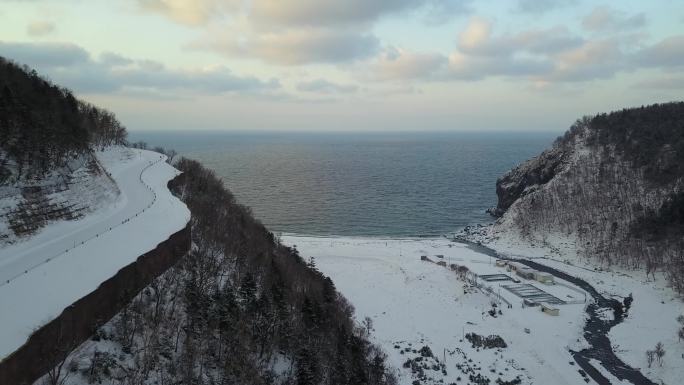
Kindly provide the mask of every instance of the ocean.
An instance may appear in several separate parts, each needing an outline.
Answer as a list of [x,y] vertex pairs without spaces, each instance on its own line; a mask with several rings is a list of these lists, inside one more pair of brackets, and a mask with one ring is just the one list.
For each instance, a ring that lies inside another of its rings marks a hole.
[[468,225],[491,222],[492,218],[484,211],[496,204],[495,182],[505,171],[538,154],[550,145],[558,133],[380,133],[346,134],[202,132],[131,132],[129,141],[145,140],[149,145],[175,149],[181,155],[198,160],[218,174],[240,202],[252,208],[254,214],[272,231],[278,233],[317,235],[415,237],[426,237],[450,234]]

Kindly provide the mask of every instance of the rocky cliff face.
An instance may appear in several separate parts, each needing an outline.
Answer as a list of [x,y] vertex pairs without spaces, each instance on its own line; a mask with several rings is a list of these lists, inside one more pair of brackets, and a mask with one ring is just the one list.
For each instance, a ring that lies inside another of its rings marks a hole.
[[490,213],[496,217],[502,216],[511,205],[517,200],[542,186],[547,183],[558,174],[567,163],[568,153],[564,147],[555,147],[526,162],[511,170],[497,180],[496,187],[496,191],[498,198],[498,202],[496,207],[489,210]]
[[534,242],[544,242],[551,236],[563,236],[575,240],[577,249],[586,257],[606,265],[616,264],[632,268],[644,268],[650,273],[660,270],[664,271],[676,289],[684,293],[684,240],[684,103],[670,103],[626,110],[584,118],[576,122],[566,134],[555,142],[552,148],[503,175],[497,182],[498,205],[490,212],[499,218],[493,231],[515,231],[522,237]]

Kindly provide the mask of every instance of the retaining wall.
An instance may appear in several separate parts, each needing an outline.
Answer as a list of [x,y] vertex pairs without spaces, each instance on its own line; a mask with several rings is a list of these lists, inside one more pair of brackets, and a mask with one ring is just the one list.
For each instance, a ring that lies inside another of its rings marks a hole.
[[[178,262],[190,250],[191,240],[190,223],[186,227],[172,235],[154,249],[138,257],[136,261],[122,268],[116,275],[105,281],[94,291],[72,304],[54,319],[34,332],[24,345],[0,362],[0,385],[30,385],[49,371],[76,347],[86,340],[101,326],[115,315],[154,279]],[[169,188],[177,187],[182,181],[182,174],[168,183]],[[0,311],[11,311],[11,309],[0,309]]]

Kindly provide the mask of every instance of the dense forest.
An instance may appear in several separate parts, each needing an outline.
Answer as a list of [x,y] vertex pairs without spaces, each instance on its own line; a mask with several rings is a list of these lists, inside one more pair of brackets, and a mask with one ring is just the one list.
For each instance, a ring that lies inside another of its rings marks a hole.
[[67,89],[58,86],[38,75],[36,71],[0,57],[0,139],[0,184],[27,178],[41,174],[63,165],[71,159],[89,151],[95,146],[105,146],[113,144],[124,144],[126,140],[126,131],[112,113],[79,100]]
[[[314,263],[304,261],[295,250],[282,246],[266,228],[252,217],[249,209],[238,204],[214,173],[193,160],[181,159],[176,166],[186,174],[185,183],[177,189],[181,197],[193,213],[193,241],[196,246],[184,266],[185,280],[184,289],[188,313],[196,315],[187,322],[186,330],[197,330],[190,342],[196,349],[196,362],[209,368],[220,364],[222,383],[270,383],[263,369],[276,370],[276,362],[289,364],[286,370],[280,365],[281,383],[312,384],[377,384],[392,383],[392,378],[386,374],[384,353],[367,341],[370,330],[353,323],[353,308],[336,290],[332,281],[317,270]],[[242,357],[242,362],[232,362],[219,357]]]
[[499,222],[505,226],[519,229],[523,236],[543,242],[558,233],[574,237],[584,257],[608,265],[616,265],[643,270],[652,275],[659,271],[664,273],[675,290],[684,294],[684,103],[678,102],[628,109],[579,119],[565,135],[557,140],[551,149],[510,171],[497,181],[498,206],[493,212],[504,217]]

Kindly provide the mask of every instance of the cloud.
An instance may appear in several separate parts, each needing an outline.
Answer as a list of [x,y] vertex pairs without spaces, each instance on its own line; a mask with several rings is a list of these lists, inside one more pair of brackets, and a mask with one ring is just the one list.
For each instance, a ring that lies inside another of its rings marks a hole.
[[307,28],[305,29],[288,29],[279,33],[271,32],[250,34],[245,36],[236,36],[229,31],[223,32],[217,36],[211,36],[192,43],[190,47],[196,49],[207,49],[216,51],[222,54],[256,58],[269,63],[284,65],[295,65],[309,63],[333,63],[346,62],[366,58],[376,53],[379,48],[379,40],[371,34],[359,33],[354,31],[322,29],[318,28]]
[[644,66],[653,67],[666,67],[679,68],[684,67],[684,35],[677,35],[666,38],[655,44],[644,48],[635,55],[637,63]]
[[640,13],[633,15],[628,15],[624,12],[620,11],[604,6],[600,6],[593,9],[591,13],[582,20],[582,24],[585,29],[596,32],[605,31],[616,31],[640,28],[646,24],[646,18],[644,13]]
[[44,36],[49,34],[55,31],[56,27],[54,23],[47,21],[35,21],[28,24],[27,29],[27,34],[35,37]]
[[490,21],[480,18],[472,18],[467,26],[459,35],[458,40],[459,48],[465,51],[477,50],[478,48],[483,46],[490,41],[492,25]]
[[474,0],[432,0],[425,6],[426,10],[424,20],[429,24],[442,24],[447,22],[455,17],[469,14],[473,12],[472,4]]
[[215,94],[240,91],[266,91],[281,88],[277,79],[263,80],[254,77],[237,75],[224,66],[216,66],[197,69],[171,69],[158,62],[147,60],[136,60],[113,53],[104,53],[97,59],[93,59],[89,53],[82,48],[71,44],[42,43],[38,44],[24,43],[0,43],[0,51],[8,58],[35,68],[47,75],[57,83],[83,93],[103,93],[126,92],[126,90],[143,90],[149,93],[159,93],[175,91]]
[[684,76],[676,76],[671,75],[667,76],[663,76],[642,81],[634,84],[634,88],[644,89],[663,90],[684,90]]
[[299,26],[304,25],[323,26],[365,23],[375,20],[384,15],[394,13],[423,5],[426,1],[416,0],[346,0],[342,1],[336,0],[292,0],[288,1],[276,0],[266,0],[252,2],[252,15],[254,19],[260,22]]
[[37,43],[33,44],[25,43],[13,43],[0,41],[0,52],[3,56],[21,63],[25,63],[37,67],[51,67],[68,66],[89,61],[89,53],[82,48],[73,44],[67,43]]
[[460,52],[473,55],[486,56],[507,56],[520,51],[526,51],[530,54],[547,54],[561,51],[576,47],[583,43],[583,39],[577,36],[573,36],[565,27],[557,27],[540,30],[529,30],[497,36],[492,36],[492,22],[479,18],[473,18],[459,35],[458,42],[458,48]]
[[553,65],[548,59],[522,58],[511,56],[495,57],[466,55],[460,52],[456,51],[449,56],[449,69],[448,76],[453,79],[468,80],[479,80],[493,76],[525,77],[540,76],[551,72]]
[[134,60],[128,58],[118,54],[110,52],[105,52],[101,54],[99,59],[101,63],[112,67],[119,66],[124,66],[129,65],[134,63]]
[[233,9],[238,6],[239,1],[227,0],[195,0],[191,1],[183,0],[138,0],[140,7],[144,10],[158,13],[176,22],[187,25],[196,26],[205,24],[213,18],[218,17],[227,9]]
[[447,58],[443,55],[436,53],[423,53],[411,52],[393,47],[388,47],[372,62],[368,66],[370,73],[370,77],[376,80],[396,80],[419,79],[427,79],[437,77],[445,69],[448,62]]
[[371,22],[385,15],[403,11],[409,9],[421,7],[431,3],[450,3],[459,1],[449,0],[348,0],[343,1],[335,0],[265,0],[246,2],[239,0],[137,0],[143,10],[159,13],[177,22],[195,26],[205,24],[214,19],[219,19],[235,17],[239,13],[246,14],[254,24],[285,26],[323,26],[357,24]]
[[334,83],[321,78],[313,80],[301,82],[297,84],[297,90],[304,92],[321,93],[327,94],[340,93],[354,93],[358,91],[358,86],[349,84],[347,85]]
[[517,11],[524,13],[537,14],[541,14],[549,12],[557,9],[566,7],[574,5],[577,3],[577,0],[519,0],[518,2]]
[[619,41],[614,39],[603,39],[605,40],[588,41],[579,47],[565,51],[559,53],[553,57],[554,63],[554,69],[552,73],[546,76],[545,80],[552,81],[584,81],[605,78],[609,78],[615,75],[618,71],[629,70],[633,68],[628,56],[621,48]]
[[283,65],[297,65],[311,63],[335,63],[348,62],[371,57],[379,52],[380,42],[373,32],[373,23],[385,16],[405,12],[438,12],[442,18],[465,10],[470,0],[293,0],[286,1],[278,0],[245,1],[241,0],[200,0],[192,1],[170,0],[138,0],[142,9],[161,14],[179,23],[203,28],[204,34],[186,46],[192,49],[211,50],[231,57],[254,58],[270,64]]
[[580,82],[610,78],[621,72],[629,72],[644,68],[678,69],[684,66],[684,35],[673,36],[651,45],[636,45],[638,36],[624,34],[610,35],[601,38],[589,39],[574,34],[564,27],[525,30],[512,33],[496,33],[492,21],[474,16],[458,35],[456,49],[447,56],[440,53],[417,53],[389,47],[367,64],[375,80],[419,80],[437,81],[460,80],[480,80],[492,77],[503,77],[526,80],[538,85],[543,84]]

